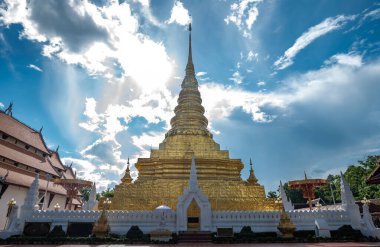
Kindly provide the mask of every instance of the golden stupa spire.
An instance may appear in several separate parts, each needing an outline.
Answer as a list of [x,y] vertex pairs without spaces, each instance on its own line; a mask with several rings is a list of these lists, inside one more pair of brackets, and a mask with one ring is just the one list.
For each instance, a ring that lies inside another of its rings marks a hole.
[[127,166],[124,177],[121,179],[122,183],[126,184],[130,184],[132,181],[132,179],[130,175],[130,170],[129,166],[130,166],[129,158],[128,156],[127,165]]
[[[189,46],[188,57],[188,61],[186,67],[186,77],[194,77],[195,79],[195,72],[194,65],[192,59],[192,52],[191,35],[192,28],[191,27],[191,23],[189,23],[189,29],[188,27],[189,35]],[[197,83],[196,78],[194,81]]]
[[207,129],[208,121],[204,114],[205,111],[203,106],[201,105],[202,101],[198,88],[198,84],[197,80],[195,76],[195,72],[193,63],[192,59],[192,55],[191,34],[192,28],[190,22],[189,27],[189,43],[188,60],[185,71],[186,71],[185,77],[181,85],[181,91],[179,95],[177,107],[174,109],[175,115],[171,120],[171,125],[172,127],[166,135],[166,137],[174,135],[203,135],[212,136],[210,132]]
[[257,185],[258,180],[255,176],[253,168],[251,158],[250,161],[250,174],[248,179],[247,180],[248,184],[253,185]]

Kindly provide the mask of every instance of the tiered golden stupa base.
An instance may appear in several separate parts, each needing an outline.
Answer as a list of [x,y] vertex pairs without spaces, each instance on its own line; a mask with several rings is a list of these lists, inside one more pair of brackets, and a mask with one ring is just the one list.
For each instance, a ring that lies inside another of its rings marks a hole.
[[[161,205],[166,205],[175,210],[177,205],[178,199],[188,187],[189,175],[190,173],[191,153],[188,159],[167,159],[163,160],[151,158],[147,159],[139,159],[138,163],[135,167],[140,167],[141,172],[138,180],[134,183],[126,182],[115,187],[115,193],[113,202],[111,206],[111,210],[152,210]],[[237,159],[196,159],[198,183],[203,192],[208,198],[210,202],[212,210],[218,210],[267,211],[280,210],[279,206],[274,203],[274,199],[268,199],[265,195],[264,187],[257,183],[253,184],[243,181],[240,177],[240,172],[242,165],[241,160]]]
[[[160,205],[166,205],[175,210],[177,205],[178,199],[183,193],[184,189],[188,187],[188,183],[178,179],[155,179],[151,181],[138,182],[126,186],[120,185],[115,188],[115,196],[116,200],[113,200],[112,210],[153,210]],[[270,211],[279,210],[273,199],[269,199],[265,198],[263,186],[251,186],[245,185],[243,181],[216,181],[210,180],[206,181],[198,180],[199,186],[208,198],[210,202],[212,210],[255,211]]]

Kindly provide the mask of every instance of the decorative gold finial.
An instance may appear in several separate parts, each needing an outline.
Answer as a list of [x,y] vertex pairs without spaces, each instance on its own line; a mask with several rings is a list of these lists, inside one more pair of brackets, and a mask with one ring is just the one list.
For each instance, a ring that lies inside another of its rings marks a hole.
[[250,159],[250,174],[248,179],[247,180],[248,184],[251,185],[256,185],[258,184],[258,180],[255,176],[252,164],[251,157]]
[[126,170],[125,173],[124,177],[121,180],[123,184],[130,184],[132,181],[132,179],[130,175],[130,170],[129,165],[130,167],[129,157],[128,157]]

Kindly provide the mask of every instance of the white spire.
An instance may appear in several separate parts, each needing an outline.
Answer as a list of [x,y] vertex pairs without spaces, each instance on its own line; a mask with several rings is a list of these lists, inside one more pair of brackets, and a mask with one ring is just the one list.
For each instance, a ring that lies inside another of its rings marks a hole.
[[94,208],[96,204],[96,185],[94,181],[89,197],[88,204],[88,210],[94,210]]
[[280,195],[283,203],[284,209],[285,211],[289,211],[294,210],[293,204],[292,203],[290,199],[288,199],[288,198],[283,187],[282,182],[281,180],[280,183]]
[[190,191],[197,191],[198,189],[198,184],[197,179],[196,168],[195,159],[193,155],[191,165],[190,176],[189,187]]
[[342,209],[346,211],[348,214],[351,221],[352,227],[355,229],[359,229],[361,226],[362,221],[359,209],[359,207],[355,202],[353,195],[348,183],[347,183],[342,172],[340,172],[341,180],[341,191]]
[[24,220],[26,218],[30,215],[38,201],[39,187],[39,175],[40,174],[36,173],[35,178],[30,187],[25,198],[24,203],[21,207],[20,214],[20,219]]
[[342,207],[344,208],[351,204],[355,204],[355,200],[353,196],[352,192],[349,185],[345,179],[343,174],[344,173],[340,172],[341,180],[341,193]]

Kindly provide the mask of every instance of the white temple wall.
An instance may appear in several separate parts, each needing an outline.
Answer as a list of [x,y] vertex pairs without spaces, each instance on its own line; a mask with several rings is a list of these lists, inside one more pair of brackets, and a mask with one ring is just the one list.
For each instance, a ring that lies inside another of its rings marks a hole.
[[332,210],[312,211],[307,210],[303,211],[293,211],[287,212],[291,220],[296,226],[296,230],[315,230],[315,219],[323,219],[327,222],[330,231],[332,230],[336,230],[344,225],[351,225],[351,221],[347,212],[342,210]]
[[17,205],[20,206],[22,205],[25,199],[28,189],[24,187],[12,185],[9,185],[8,187],[2,196],[0,200],[0,230],[3,230],[5,226],[6,220],[6,216],[8,209],[8,202],[13,198],[16,202]]
[[212,214],[212,231],[216,232],[217,228],[233,228],[234,232],[240,232],[243,226],[251,226],[252,231],[257,232],[278,232],[277,228],[280,218],[280,212],[275,211],[273,212],[244,211],[214,211]]
[[136,211],[108,211],[107,214],[109,224],[111,229],[111,233],[122,235],[127,233],[131,226],[136,225],[145,233],[149,233],[154,230],[161,229],[166,229],[175,232],[176,230],[176,216],[175,212],[168,212],[150,211],[146,212]]
[[[111,233],[122,235],[126,234],[132,225],[137,225],[144,233],[148,233],[159,228],[169,230],[173,232],[177,232],[177,225],[176,213],[173,211],[166,212],[152,211],[108,211],[107,216],[110,227]],[[268,212],[246,211],[214,211],[212,214],[212,226],[211,231],[216,232],[217,228],[233,228],[234,232],[239,233],[244,226],[250,226],[254,232],[279,232],[277,228],[280,220],[281,212],[276,211]],[[338,210],[324,211],[292,211],[287,213],[296,226],[296,230],[315,230],[315,219],[324,219],[327,223],[330,231],[335,230],[342,226],[351,224],[349,216],[346,211]],[[31,222],[52,222],[52,228],[56,225],[62,225],[65,231],[69,222],[96,222],[102,211],[70,211],[66,210],[54,211],[34,211],[31,217],[26,221]]]

